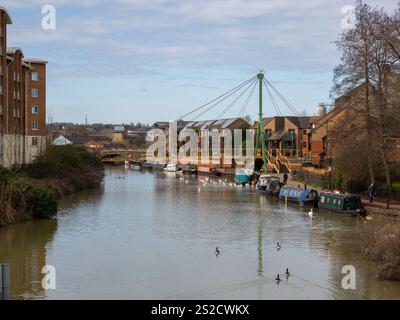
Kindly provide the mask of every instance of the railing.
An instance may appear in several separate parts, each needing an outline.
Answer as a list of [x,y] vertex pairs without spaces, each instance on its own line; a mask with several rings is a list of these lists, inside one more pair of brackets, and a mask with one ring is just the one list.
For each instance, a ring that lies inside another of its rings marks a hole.
[[268,164],[272,166],[276,171],[278,174],[280,171],[280,165],[277,159],[272,154],[267,148],[265,151],[266,155],[266,158],[268,162]]
[[292,170],[292,166],[287,157],[283,155],[279,149],[275,151],[277,152],[277,158],[280,163],[286,167],[290,174]]

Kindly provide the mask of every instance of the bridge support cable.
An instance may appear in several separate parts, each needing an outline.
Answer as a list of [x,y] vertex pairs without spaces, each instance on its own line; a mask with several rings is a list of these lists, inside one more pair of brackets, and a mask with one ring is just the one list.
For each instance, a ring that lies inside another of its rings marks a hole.
[[231,109],[251,87],[256,83],[257,83],[257,80],[255,79],[237,96],[224,110],[216,117],[216,121],[217,120],[221,119],[223,115]]
[[246,99],[245,102],[242,107],[238,115],[238,117],[243,117],[248,105],[251,98],[257,85],[257,81],[254,81],[254,82],[253,86]]
[[224,97],[227,95],[232,94],[238,90],[239,90],[244,86],[251,82],[258,77],[256,76],[253,77],[247,80],[241,84],[228,91],[214,99],[191,111],[180,117],[177,119],[182,119],[200,110]]
[[273,90],[278,96],[287,106],[296,116],[300,116],[300,115],[297,111],[286,99],[269,81],[265,79],[266,82]]
[[277,115],[282,116],[282,113],[277,103],[276,102],[275,98],[267,84],[265,80],[264,83],[264,85],[269,96],[275,110],[277,114]]
[[219,100],[218,100],[213,104],[204,110],[199,114],[193,118],[192,119],[191,121],[196,121],[194,120],[198,119],[209,111],[217,106],[234,95],[236,93],[241,90],[254,80],[253,79],[249,79],[247,82],[234,89]]

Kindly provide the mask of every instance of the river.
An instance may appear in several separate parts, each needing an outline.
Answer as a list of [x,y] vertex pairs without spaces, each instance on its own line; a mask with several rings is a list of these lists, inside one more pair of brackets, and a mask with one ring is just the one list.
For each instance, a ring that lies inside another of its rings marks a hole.
[[[60,204],[58,219],[35,221],[0,229],[0,263],[10,263],[12,299],[400,299],[400,283],[377,280],[373,267],[357,254],[353,245],[356,231],[364,222],[356,218],[322,213],[310,219],[307,211],[258,194],[254,189],[235,187],[228,183],[199,181],[200,177],[187,177],[183,175],[132,171],[119,167],[108,167],[103,185],[97,189],[88,190],[63,198]],[[56,289],[43,290],[41,283],[43,276],[41,270],[44,265],[53,265],[56,271]],[[342,288],[342,267],[346,265],[353,265],[356,271],[356,290]],[[292,275],[287,280],[283,275],[287,267]],[[283,280],[278,285],[274,280],[278,272]],[[218,256],[214,254],[216,246],[221,250]],[[281,243],[281,249],[277,250],[277,242]]]

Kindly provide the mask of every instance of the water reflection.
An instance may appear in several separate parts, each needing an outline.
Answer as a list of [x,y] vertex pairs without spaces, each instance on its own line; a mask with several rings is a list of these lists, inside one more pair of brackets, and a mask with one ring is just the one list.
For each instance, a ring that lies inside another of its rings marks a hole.
[[42,268],[47,264],[46,257],[49,247],[57,230],[57,220],[53,219],[51,220],[42,220],[33,222],[29,222],[19,225],[2,228],[0,228],[0,261],[4,263],[9,263],[10,267],[11,299],[19,299],[44,298],[46,294],[42,287],[41,282],[43,275],[41,272]]
[[[258,194],[254,189],[234,187],[229,180],[171,174],[132,171],[112,166],[107,171],[104,185],[100,189],[89,190],[64,198],[61,203],[58,221],[40,221],[0,230],[0,260],[18,263],[18,272],[13,280],[15,287],[14,296],[56,299],[288,299],[355,299],[400,298],[400,284],[380,281],[371,274],[372,268],[354,251],[352,239],[361,222],[353,218],[322,214],[310,218],[308,211]],[[57,267],[57,290],[43,292],[35,281],[41,279],[40,268],[45,262]],[[357,290],[343,290],[341,286],[342,277],[341,268],[347,264],[353,264],[357,270]],[[277,286],[274,280],[277,274],[283,275],[287,267],[292,275]],[[222,251],[216,259],[215,247]],[[281,243],[281,250],[276,249],[277,242]]]

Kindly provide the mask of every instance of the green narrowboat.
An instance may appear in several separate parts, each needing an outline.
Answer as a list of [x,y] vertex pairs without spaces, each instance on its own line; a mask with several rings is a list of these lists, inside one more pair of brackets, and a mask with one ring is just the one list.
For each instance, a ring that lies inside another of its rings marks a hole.
[[343,194],[322,192],[320,195],[319,204],[319,209],[332,212],[342,213],[354,215],[364,215],[366,213],[361,200],[361,197],[357,195]]

